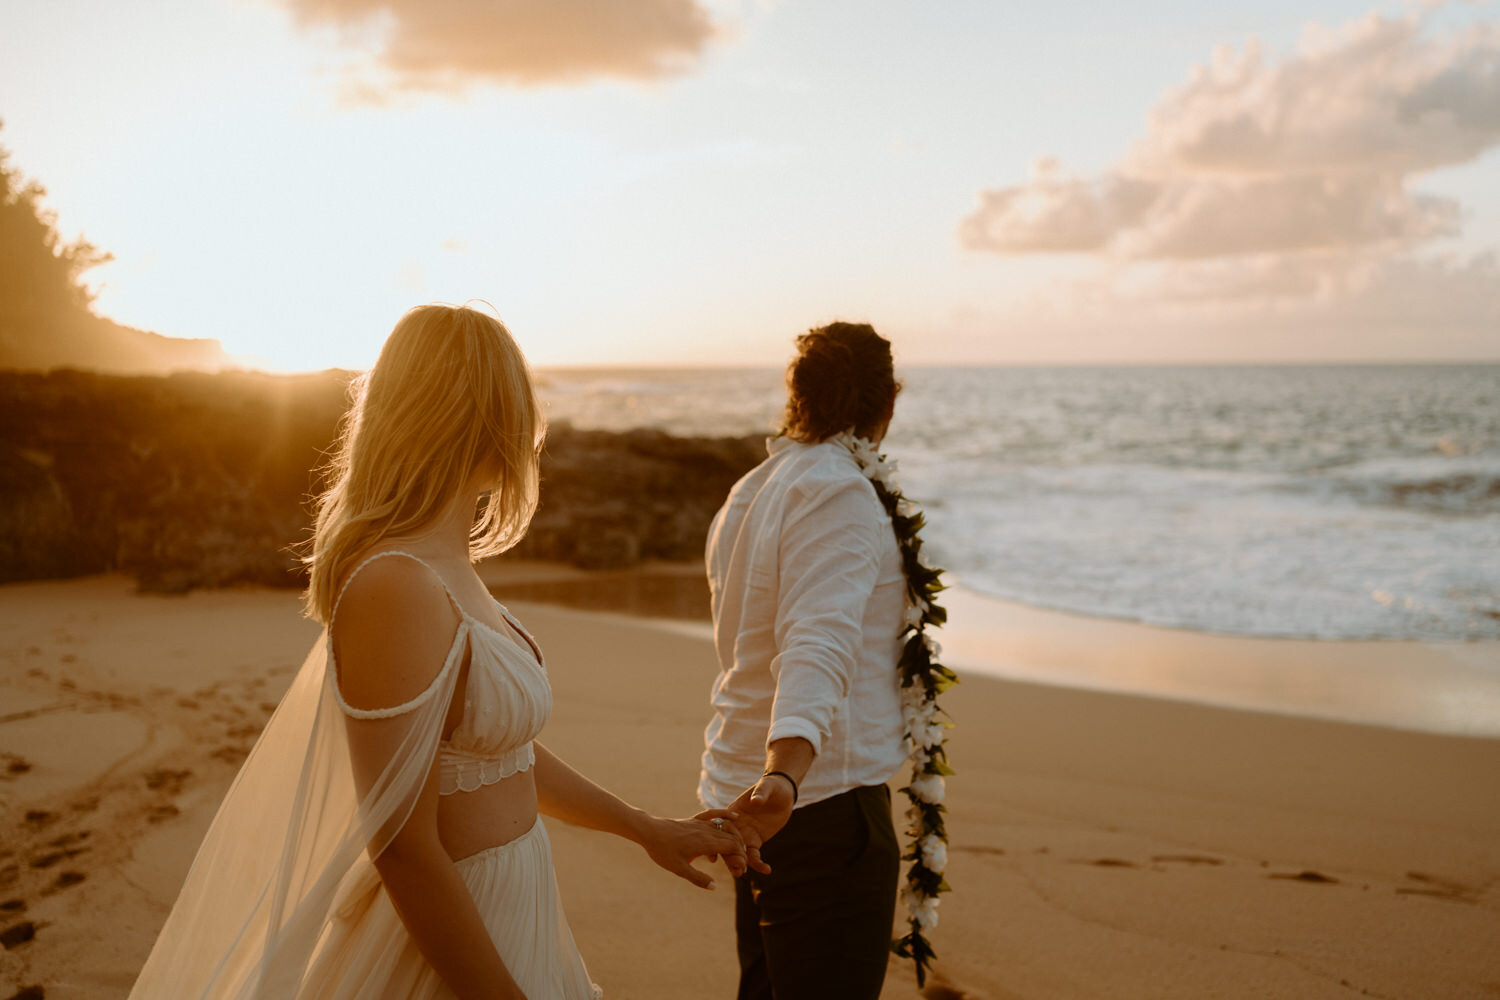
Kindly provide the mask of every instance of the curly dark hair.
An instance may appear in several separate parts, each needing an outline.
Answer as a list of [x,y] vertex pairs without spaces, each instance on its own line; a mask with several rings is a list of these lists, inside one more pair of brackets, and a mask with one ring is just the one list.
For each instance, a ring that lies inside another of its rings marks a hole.
[[797,354],[787,368],[788,399],[781,433],[803,443],[815,443],[847,430],[862,436],[871,436],[888,417],[893,399],[900,387],[895,378],[890,343],[867,324],[836,322],[812,329],[796,338]]

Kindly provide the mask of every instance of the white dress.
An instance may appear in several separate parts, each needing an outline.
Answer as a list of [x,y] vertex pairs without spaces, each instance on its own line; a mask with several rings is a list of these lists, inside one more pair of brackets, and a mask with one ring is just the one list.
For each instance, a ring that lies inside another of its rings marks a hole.
[[[443,666],[426,690],[402,705],[370,711],[348,707],[338,690],[327,632],[313,649],[227,794],[130,999],[171,998],[345,1000],[427,1000],[453,996],[410,939],[371,861],[402,826],[436,761],[443,795],[472,790],[532,766],[532,741],[550,714],[551,694],[539,648],[502,606],[501,610],[529,646],[474,619],[454,600],[461,619]],[[591,982],[559,903],[547,830],[540,819],[521,837],[455,862],[506,967],[530,1000],[597,1000],[603,993]],[[355,779],[348,750],[351,737],[381,748],[382,771]],[[462,722],[446,741],[442,729],[466,650],[469,657]],[[363,562],[349,578],[374,559],[410,554],[387,550]]]

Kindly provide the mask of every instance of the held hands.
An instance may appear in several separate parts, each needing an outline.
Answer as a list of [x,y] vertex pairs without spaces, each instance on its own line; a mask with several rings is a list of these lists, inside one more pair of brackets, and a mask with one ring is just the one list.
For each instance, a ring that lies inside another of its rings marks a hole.
[[701,887],[713,888],[712,878],[689,864],[695,857],[706,856],[711,861],[721,854],[732,875],[739,878],[749,869],[768,876],[772,868],[761,858],[762,847],[788,823],[798,798],[797,783],[803,780],[816,754],[816,748],[804,737],[785,737],[770,742],[767,747],[766,770],[759,780],[735,799],[727,809],[702,811],[690,820],[658,820],[650,817],[648,828],[656,833],[638,838],[656,863]]
[[[733,874],[741,874],[746,866],[746,846],[735,826],[736,815],[728,810],[707,810],[690,819],[651,818],[640,841],[641,845],[659,866],[705,889],[716,889],[713,877],[690,863],[699,856],[706,856],[711,860],[722,855]],[[723,824],[716,826],[713,820],[721,820]]]
[[[761,858],[761,849],[765,842],[782,829],[791,816],[797,798],[790,779],[778,774],[766,774],[730,804],[728,812],[744,844],[743,860],[737,869],[736,860],[726,857],[726,863],[736,877],[743,874],[746,865],[760,874],[770,874],[771,868]],[[702,817],[711,816],[711,811],[698,814]]]

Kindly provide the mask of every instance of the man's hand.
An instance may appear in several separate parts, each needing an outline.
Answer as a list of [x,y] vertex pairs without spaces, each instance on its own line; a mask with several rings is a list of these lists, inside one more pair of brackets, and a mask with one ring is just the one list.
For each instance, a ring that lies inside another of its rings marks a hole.
[[791,782],[782,775],[765,775],[727,807],[734,816],[733,821],[745,844],[745,861],[749,868],[761,874],[770,874],[771,869],[761,857],[761,847],[786,825],[792,814],[795,796]]

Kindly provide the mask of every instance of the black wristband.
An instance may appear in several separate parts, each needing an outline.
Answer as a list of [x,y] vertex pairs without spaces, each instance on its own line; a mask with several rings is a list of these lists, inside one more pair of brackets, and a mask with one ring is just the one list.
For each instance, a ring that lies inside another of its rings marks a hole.
[[795,807],[799,793],[798,783],[790,775],[783,771],[779,770],[768,770],[763,773],[762,778],[770,776],[779,776],[786,779],[791,785],[793,790],[793,803]]

